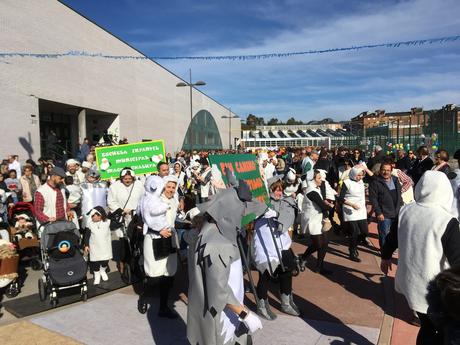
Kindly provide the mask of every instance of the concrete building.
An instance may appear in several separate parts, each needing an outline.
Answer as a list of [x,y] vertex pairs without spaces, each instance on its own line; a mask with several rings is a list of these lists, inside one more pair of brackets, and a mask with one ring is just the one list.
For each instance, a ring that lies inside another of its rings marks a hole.
[[[2,138],[0,158],[10,154],[19,154],[21,161],[30,158],[36,159],[46,153],[49,141],[60,140],[59,144],[69,151],[75,153],[79,143],[86,137],[95,142],[101,140],[104,132],[116,139],[126,137],[131,143],[145,139],[164,139],[167,152],[172,152],[189,147],[190,103],[190,88],[175,86],[181,79],[157,63],[147,59],[108,59],[99,57],[68,56],[57,58],[12,57],[0,58],[0,131]],[[143,57],[142,53],[59,1],[51,0],[1,0],[0,5],[0,51],[5,52],[38,53],[59,53],[71,51],[81,51],[117,56],[128,56]],[[229,146],[229,120],[220,117],[234,115],[227,108],[197,89],[193,89],[193,148],[225,148]],[[240,120],[236,118],[231,120],[232,130],[231,141],[240,136]],[[206,85],[203,90],[210,89],[213,85]]]

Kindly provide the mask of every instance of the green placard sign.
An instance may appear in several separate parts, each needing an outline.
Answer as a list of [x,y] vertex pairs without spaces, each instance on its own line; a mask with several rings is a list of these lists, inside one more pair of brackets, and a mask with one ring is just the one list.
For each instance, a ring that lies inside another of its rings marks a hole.
[[[249,185],[253,198],[258,200],[268,205],[269,203],[269,199],[265,185],[261,177],[258,164],[255,155],[251,154],[231,154],[227,155],[210,155],[208,158],[211,166],[216,165],[221,172],[225,184],[229,184],[227,178],[225,175],[225,167],[232,171],[236,178],[245,180],[248,185]],[[242,224],[245,225],[252,221],[256,217],[249,215],[242,219]]]
[[121,170],[124,168],[129,167],[134,170],[136,175],[149,174],[153,173],[157,171],[157,164],[165,159],[164,141],[162,140],[153,141],[96,148],[96,163],[102,179],[118,178]]

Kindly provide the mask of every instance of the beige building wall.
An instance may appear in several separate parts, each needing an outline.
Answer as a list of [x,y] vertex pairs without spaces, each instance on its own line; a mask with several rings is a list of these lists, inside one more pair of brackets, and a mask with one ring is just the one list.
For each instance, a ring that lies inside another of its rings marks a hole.
[[[57,59],[22,58],[18,57],[0,59],[0,132],[3,136],[0,148],[0,157],[17,152],[24,161],[27,157],[26,140],[32,149],[31,155],[35,160],[40,154],[40,145],[38,100],[42,99],[110,113],[117,114],[120,136],[126,136],[132,143],[145,138],[165,140],[167,151],[173,152],[181,148],[190,120],[190,110],[189,89],[185,87],[179,88],[175,85],[182,80],[158,64],[148,60],[118,60],[71,56]],[[140,56],[142,54],[56,0],[1,0],[0,5],[0,50],[12,52],[54,53],[74,50],[115,55]],[[229,109],[195,89],[193,95],[193,113],[203,110],[209,111],[216,121],[224,148],[228,147],[228,119],[220,119],[223,115],[228,116]],[[239,119],[232,121],[232,137],[240,137],[235,130],[240,128]],[[202,86],[204,91],[213,85]]]

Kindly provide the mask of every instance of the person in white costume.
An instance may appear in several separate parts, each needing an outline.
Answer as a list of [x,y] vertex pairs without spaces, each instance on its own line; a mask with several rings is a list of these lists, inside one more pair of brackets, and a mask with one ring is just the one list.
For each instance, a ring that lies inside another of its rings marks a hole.
[[344,223],[345,221],[350,232],[349,243],[349,259],[356,262],[360,262],[358,250],[357,251],[358,239],[361,243],[365,239],[368,233],[367,215],[365,191],[363,180],[365,173],[369,174],[369,176],[373,176],[373,174],[364,163],[354,166],[349,173],[349,179],[345,180],[342,185],[339,200],[342,205]]
[[303,201],[302,209],[303,213],[303,229],[310,234],[311,244],[300,257],[301,259],[301,267],[304,268],[309,257],[314,253],[318,251],[315,272],[326,275],[332,273],[331,271],[324,269],[324,260],[326,255],[328,243],[327,236],[325,232],[327,225],[330,230],[330,222],[328,218],[328,212],[335,205],[327,200],[333,197],[332,191],[328,191],[326,186],[326,196],[322,195],[321,186],[326,183],[325,178],[325,174],[316,169],[313,174],[313,180],[308,182]]
[[395,279],[395,289],[405,296],[410,308],[416,312],[420,320],[421,325],[417,339],[417,345],[440,344],[436,340],[438,336],[432,320],[428,316],[428,302],[426,298],[429,282],[434,279],[436,275],[450,266],[457,267],[460,263],[460,230],[458,220],[450,213],[453,195],[450,183],[445,173],[437,171],[426,171],[417,184],[415,190],[415,202],[403,206],[399,214],[398,225],[392,228],[383,247],[381,269],[386,275],[391,268],[391,257],[394,250],[398,247],[398,266]]
[[84,236],[84,240],[83,240],[85,252],[89,254],[89,265],[94,275],[94,285],[98,285],[102,277],[103,282],[108,280],[108,276],[106,270],[108,266],[108,262],[112,257],[111,233],[110,226],[110,222],[107,218],[107,214],[103,208],[99,206],[95,207],[89,211],[87,225]]
[[144,262],[144,268],[145,274],[148,278],[145,292],[139,296],[138,307],[141,312],[146,312],[148,307],[145,293],[147,293],[151,282],[155,281],[159,283],[160,303],[158,314],[160,317],[173,318],[178,318],[177,313],[167,305],[169,293],[173,283],[173,279],[177,269],[177,251],[178,247],[177,235],[174,227],[178,206],[178,201],[175,197],[178,181],[175,176],[170,175],[163,178],[156,176],[152,176],[147,179],[145,186],[145,194],[140,205],[141,213],[144,224],[144,233],[145,235],[143,244]]
[[[120,179],[114,182],[109,188],[107,200],[107,205],[111,214],[108,216],[112,219],[117,218],[126,228],[131,221],[133,212],[135,211],[137,207],[144,190],[142,183],[136,179],[135,171],[130,168],[125,168],[120,171]],[[126,253],[125,243],[123,239],[124,235],[122,229],[118,229],[113,232],[115,238],[112,244],[113,250],[113,258],[117,263],[117,267],[120,272],[123,272],[124,264],[123,264]]]
[[276,319],[276,314],[272,312],[268,300],[268,286],[271,278],[278,278],[280,287],[281,311],[290,315],[299,316],[300,312],[293,300],[292,291],[292,272],[295,268],[296,264],[296,259],[291,249],[292,241],[290,237],[289,232],[292,228],[295,218],[295,200],[292,196],[284,197],[283,175],[278,175],[268,180],[270,195],[271,209],[265,213],[265,215],[256,220],[254,227],[254,262],[259,273],[259,279],[257,287],[257,294],[259,298],[257,309],[258,315],[268,320],[272,320]]

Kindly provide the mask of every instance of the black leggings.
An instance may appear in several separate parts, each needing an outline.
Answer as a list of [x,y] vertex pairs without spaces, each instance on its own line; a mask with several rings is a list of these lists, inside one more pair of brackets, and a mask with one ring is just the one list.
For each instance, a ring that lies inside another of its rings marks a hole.
[[165,309],[167,306],[168,299],[170,291],[171,290],[173,285],[174,277],[164,276],[160,279],[159,285],[160,299],[160,310]]
[[350,253],[354,252],[357,248],[358,240],[360,240],[365,239],[368,234],[368,226],[367,219],[363,219],[365,220],[360,220],[347,222],[349,231],[350,231],[349,245],[349,249]]
[[174,280],[174,276],[160,276],[158,277],[147,277],[145,281],[144,288],[141,298],[144,298],[151,295],[152,291],[157,285],[159,289],[160,305],[160,310],[164,310],[167,306],[169,295],[172,288]]
[[312,241],[312,243],[306,250],[303,255],[303,260],[307,258],[312,254],[317,251],[318,252],[317,259],[317,267],[321,268],[323,264],[325,256],[327,251],[328,243],[327,235],[324,232],[323,234],[317,235],[311,235],[310,237]]
[[102,268],[103,269],[108,267],[108,260],[103,260],[105,261],[89,261],[89,265],[92,272],[98,271]]
[[[275,277],[279,277],[280,290],[282,294],[290,295],[292,292],[292,271],[295,266],[295,259],[293,254],[290,249],[281,252],[282,258],[283,263],[285,268],[285,272],[282,272],[280,264],[274,272]],[[257,287],[257,294],[260,299],[268,299],[268,289],[271,278],[270,272],[267,270],[263,273],[259,272],[259,279]]]

